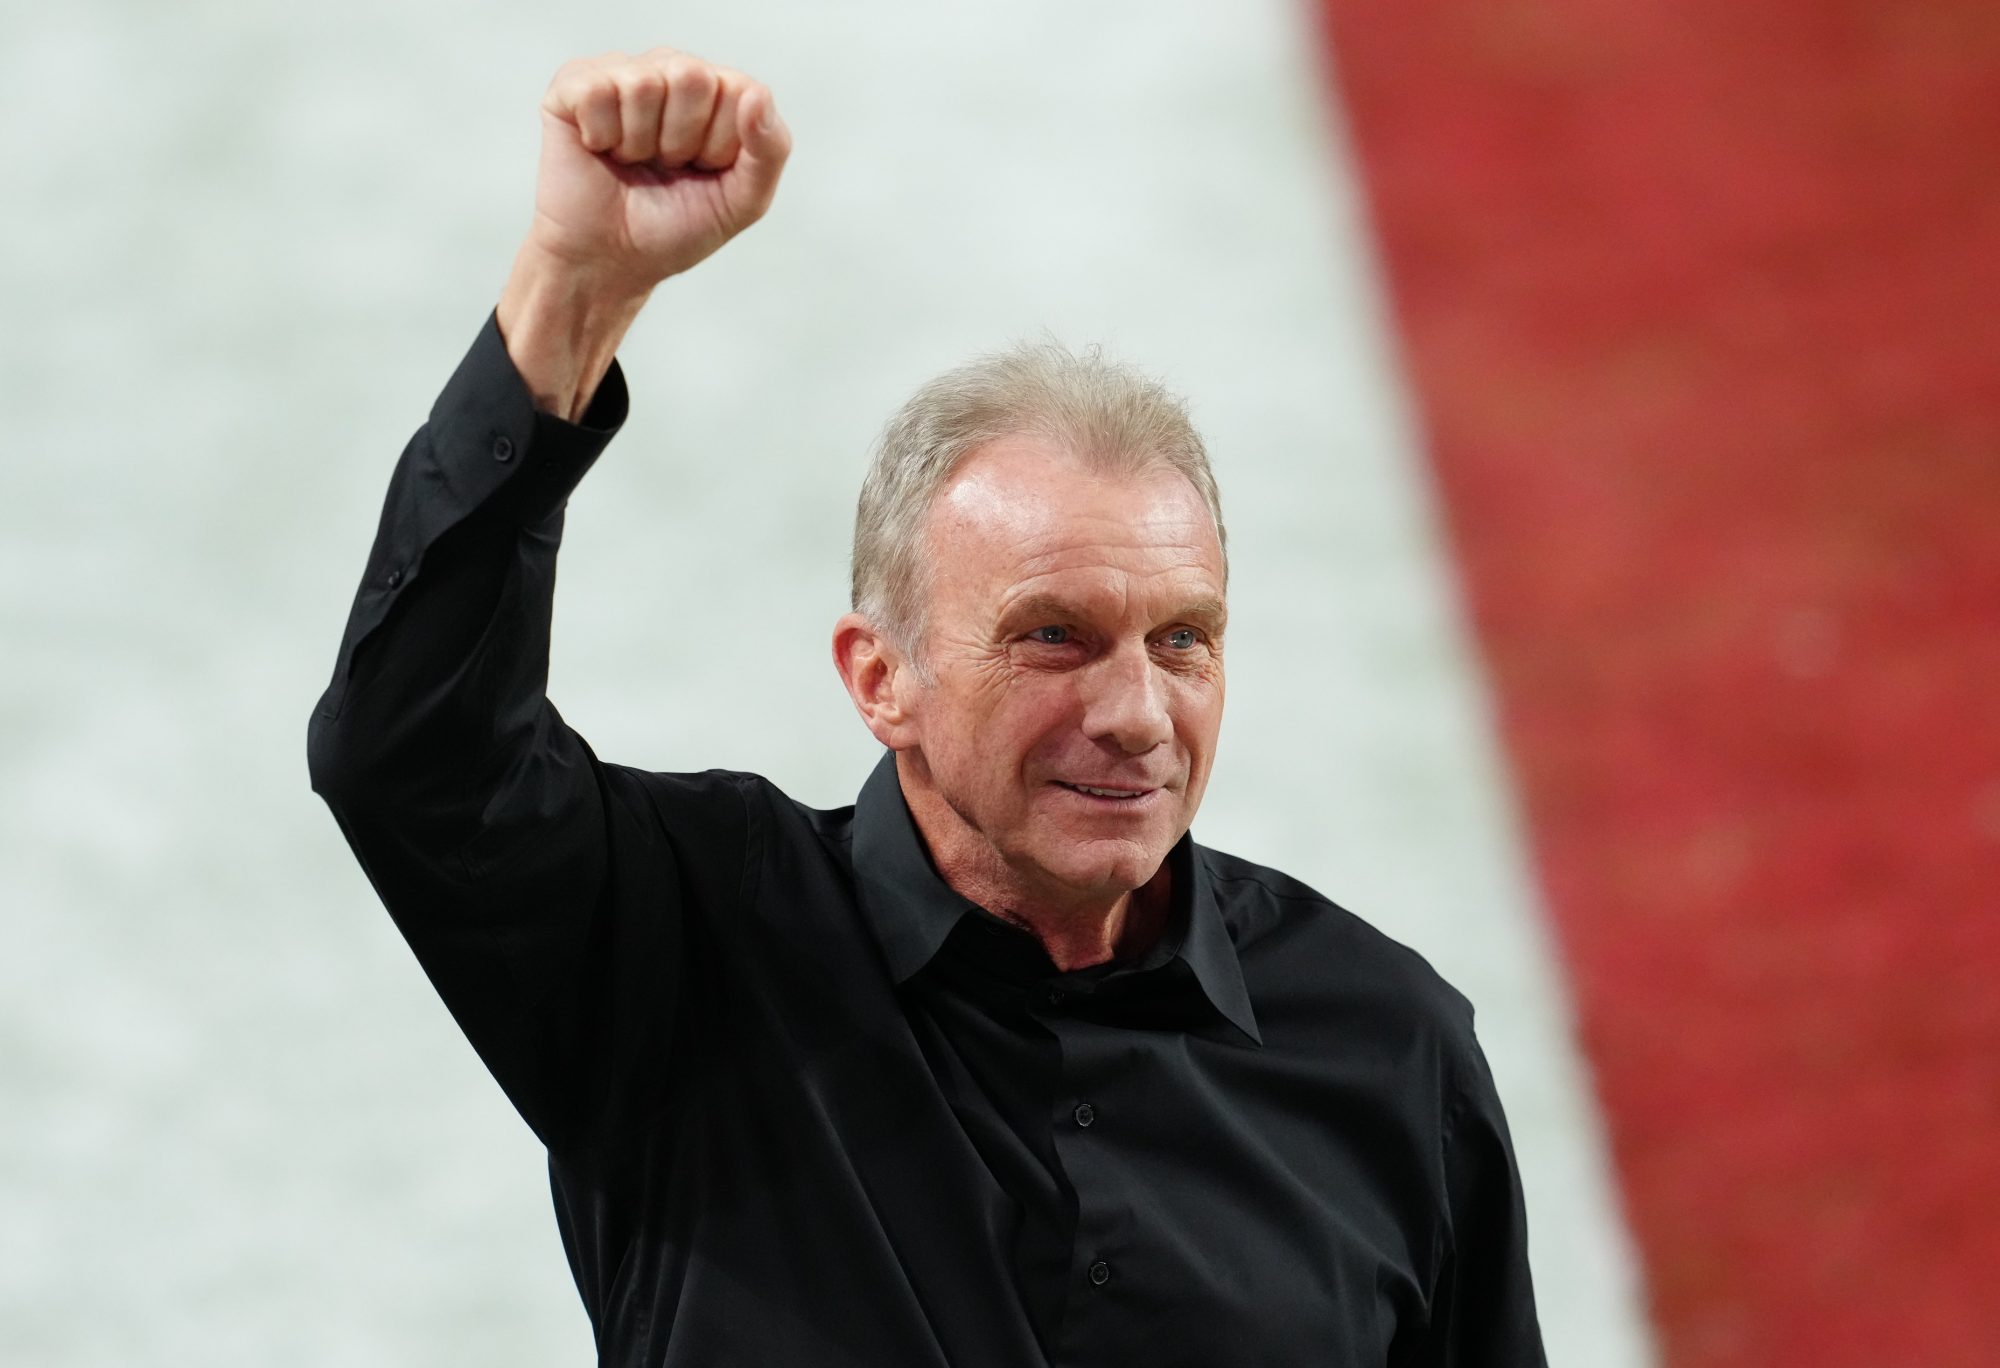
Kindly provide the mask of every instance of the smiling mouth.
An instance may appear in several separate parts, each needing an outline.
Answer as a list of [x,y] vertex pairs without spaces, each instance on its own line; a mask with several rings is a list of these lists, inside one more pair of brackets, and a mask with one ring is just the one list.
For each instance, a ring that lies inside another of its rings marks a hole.
[[1134,790],[1097,787],[1060,781],[1054,781],[1059,786],[1074,792],[1095,798],[1116,801],[1133,801],[1142,798],[1158,790],[1152,789]]

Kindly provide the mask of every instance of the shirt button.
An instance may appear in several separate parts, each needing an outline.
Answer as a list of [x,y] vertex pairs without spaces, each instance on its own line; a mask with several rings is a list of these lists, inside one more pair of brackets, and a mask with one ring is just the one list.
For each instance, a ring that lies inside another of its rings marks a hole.
[[1052,1007],[1058,1007],[1064,1003],[1066,995],[1060,987],[1050,986],[1044,989],[1043,997],[1046,1004]]
[[503,434],[495,437],[492,447],[492,456],[497,462],[504,463],[510,461],[514,453],[514,445],[509,437]]
[[390,569],[387,575],[385,581],[388,588],[395,589],[403,582],[405,572],[400,568]]
[[1089,1266],[1088,1275],[1093,1285],[1102,1285],[1108,1280],[1110,1273],[1107,1262],[1098,1261]]
[[1092,1124],[1095,1118],[1094,1108],[1090,1103],[1085,1102],[1078,1105],[1074,1111],[1074,1118],[1077,1124],[1082,1127],[1087,1127]]

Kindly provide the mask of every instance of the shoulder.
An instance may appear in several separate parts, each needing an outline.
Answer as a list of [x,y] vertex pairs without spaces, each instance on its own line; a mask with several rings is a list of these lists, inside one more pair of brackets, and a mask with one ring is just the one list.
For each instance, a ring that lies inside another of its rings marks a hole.
[[669,828],[688,822],[742,822],[753,795],[775,788],[763,775],[722,769],[685,772],[655,771],[622,765],[607,765],[613,782],[626,785],[644,796]]
[[1279,870],[1197,844],[1196,850],[1236,947],[1259,1015],[1265,1015],[1265,1003],[1294,1006],[1306,1019],[1346,1032],[1380,1033],[1413,1045],[1422,1040],[1460,1066],[1474,1050],[1472,1004],[1421,955],[1311,886]]
[[795,799],[769,777],[752,772],[716,768],[697,772],[660,772],[613,766],[623,780],[643,793],[666,830],[735,834],[741,839],[788,844],[809,841],[840,844],[850,837],[853,806],[821,810]]

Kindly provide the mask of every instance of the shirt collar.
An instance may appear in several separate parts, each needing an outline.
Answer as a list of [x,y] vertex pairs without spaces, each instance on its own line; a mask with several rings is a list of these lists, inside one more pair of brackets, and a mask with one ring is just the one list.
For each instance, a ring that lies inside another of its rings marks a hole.
[[[857,796],[853,829],[853,856],[859,903],[884,953],[894,982],[902,984],[931,961],[964,914],[977,906],[951,889],[937,874],[901,792],[894,752],[886,752]],[[1168,857],[1174,866],[1174,898],[1184,900],[1186,934],[1174,957],[1185,961],[1214,1008],[1259,1047],[1263,1042],[1243,979],[1240,961],[1205,861],[1190,836],[1184,835]]]

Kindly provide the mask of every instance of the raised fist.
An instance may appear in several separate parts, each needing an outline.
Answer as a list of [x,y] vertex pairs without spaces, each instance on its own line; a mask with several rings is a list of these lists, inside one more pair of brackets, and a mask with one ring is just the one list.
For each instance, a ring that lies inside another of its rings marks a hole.
[[593,277],[646,287],[692,266],[761,217],[769,206],[793,142],[767,88],[736,71],[666,47],[633,56],[617,53],[572,61],[559,68],[541,102],[543,133],[531,245]]

